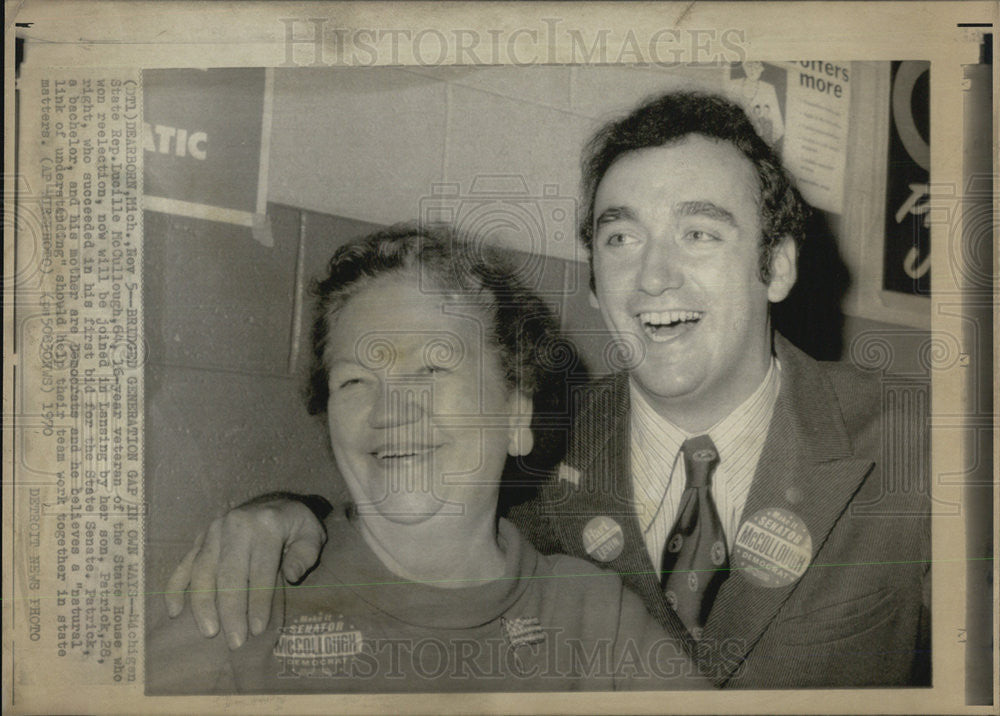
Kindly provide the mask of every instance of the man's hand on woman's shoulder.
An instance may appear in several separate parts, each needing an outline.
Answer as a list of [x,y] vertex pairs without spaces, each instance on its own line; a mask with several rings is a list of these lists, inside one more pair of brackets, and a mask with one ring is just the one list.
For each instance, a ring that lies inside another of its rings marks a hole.
[[270,613],[274,587],[280,570],[286,580],[293,583],[300,581],[317,562],[326,539],[326,533],[321,521],[332,508],[323,497],[270,492],[235,508],[213,521],[207,530],[196,538],[194,545],[171,575],[166,590],[165,599],[169,615],[174,618],[183,611],[185,594],[190,594],[191,607],[200,631],[205,637],[214,637],[222,627],[230,648],[238,648],[246,641],[248,626],[252,635],[260,634],[266,628]]

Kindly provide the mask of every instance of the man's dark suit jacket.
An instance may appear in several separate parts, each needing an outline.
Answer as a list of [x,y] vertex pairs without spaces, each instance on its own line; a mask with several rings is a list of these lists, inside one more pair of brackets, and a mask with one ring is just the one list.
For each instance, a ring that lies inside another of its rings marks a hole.
[[[844,364],[816,362],[776,335],[775,350],[782,368],[781,387],[764,447],[743,512],[744,519],[762,508],[779,507],[802,518],[812,537],[812,560],[801,578],[784,587],[763,587],[735,568],[724,583],[713,606],[700,643],[687,640],[704,672],[721,688],[779,688],[923,685],[929,683],[930,528],[925,426],[917,423],[912,406],[881,389],[878,379]],[[629,394],[627,374],[618,374],[588,385],[580,402],[568,454],[557,478],[543,487],[537,497],[512,509],[509,517],[542,552],[561,552],[588,559],[582,536],[587,521],[601,514],[612,518],[622,526],[625,544],[620,556],[600,565],[616,571],[671,634],[687,634],[663,596],[635,514],[629,458]]]

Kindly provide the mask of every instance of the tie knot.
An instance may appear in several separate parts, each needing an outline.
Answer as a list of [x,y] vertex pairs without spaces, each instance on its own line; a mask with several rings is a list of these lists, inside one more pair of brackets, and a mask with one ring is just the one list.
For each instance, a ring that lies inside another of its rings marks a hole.
[[711,438],[707,435],[701,435],[686,440],[682,445],[681,449],[684,456],[687,487],[710,487],[712,473],[719,460],[718,452]]

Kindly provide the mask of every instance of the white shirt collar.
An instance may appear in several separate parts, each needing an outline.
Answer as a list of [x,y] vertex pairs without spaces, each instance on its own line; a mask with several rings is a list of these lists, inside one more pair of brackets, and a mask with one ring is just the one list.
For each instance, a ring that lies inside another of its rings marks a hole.
[[[712,489],[728,537],[734,533],[744,504],[767,434],[780,386],[780,364],[773,356],[767,373],[758,387],[735,409],[708,430],[697,433],[688,433],[655,411],[630,378],[631,414],[630,435],[633,488],[640,525],[646,532],[654,522],[665,522],[667,530],[672,523],[676,506],[671,499],[666,499],[681,446],[685,440],[697,434],[708,434],[715,443],[720,459]],[[675,485],[671,491],[677,498],[682,487]],[[652,536],[651,546],[660,538]]]

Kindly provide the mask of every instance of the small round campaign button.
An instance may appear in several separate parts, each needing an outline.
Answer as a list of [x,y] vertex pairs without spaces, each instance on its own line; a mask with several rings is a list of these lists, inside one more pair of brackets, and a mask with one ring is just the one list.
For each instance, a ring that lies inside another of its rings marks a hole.
[[743,521],[738,530],[732,554],[732,566],[752,582],[762,587],[775,588],[792,584],[804,574],[812,557],[812,540],[810,532],[802,519],[792,511],[776,507],[760,509]]
[[618,557],[624,549],[624,534],[620,525],[612,518],[605,516],[598,516],[590,520],[583,529],[582,538],[585,551],[594,559],[601,562],[608,562]]

